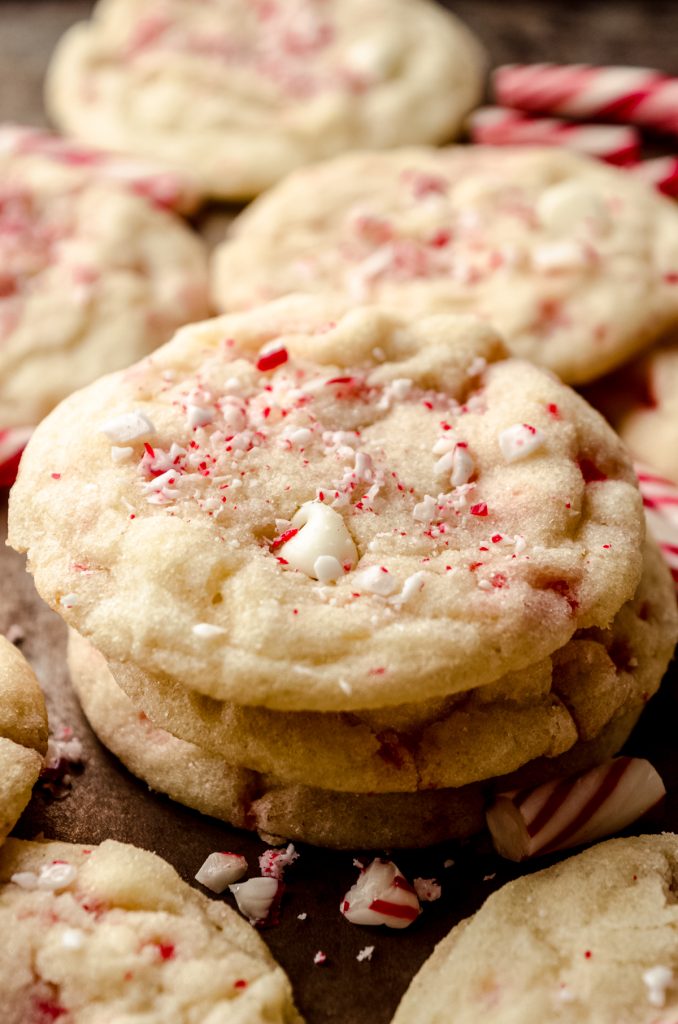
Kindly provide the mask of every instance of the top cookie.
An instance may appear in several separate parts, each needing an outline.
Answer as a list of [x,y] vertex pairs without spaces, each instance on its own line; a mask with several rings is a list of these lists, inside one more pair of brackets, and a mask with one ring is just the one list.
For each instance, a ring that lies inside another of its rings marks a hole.
[[75,1024],[109,1021],[142,1021],[146,1024],[244,1024],[302,1024],[294,1007],[289,981],[253,928],[224,903],[212,901],[183,882],[170,865],[150,852],[109,840],[96,848],[57,842],[33,843],[10,840],[0,854],[0,925],[4,934],[13,936],[0,950],[0,983],[4,1021],[41,1024],[62,1020]]
[[484,56],[475,36],[450,14],[427,0],[222,0],[205,4],[187,0],[146,0],[141,17],[138,0],[100,0],[93,21],[73,26],[58,46],[47,80],[46,101],[54,120],[69,134],[106,148],[154,157],[198,177],[206,194],[223,198],[248,198],[269,186],[297,166],[355,147],[376,148],[448,140],[481,96]]
[[678,212],[673,204],[630,174],[560,149],[466,147],[439,150],[405,150],[384,154],[353,154],[297,172],[237,218],[230,237],[216,253],[213,288],[219,309],[242,309],[293,291],[339,292],[355,303],[381,302],[408,311],[474,313],[490,321],[501,331],[513,353],[551,369],[567,382],[582,384],[619,365],[678,321]]
[[438,946],[410,986],[393,1019],[393,1024],[448,1024],[449,1008],[454,1005],[454,1024],[540,1024],[557,1021],[572,1024],[671,1024],[678,1012],[678,909],[675,899],[678,870],[678,836],[667,834],[608,841],[550,868],[509,883],[492,895],[475,915],[459,924]]
[[58,146],[51,148],[46,137],[12,128],[0,130],[0,428],[34,425],[67,394],[103,373],[129,365],[169,338],[178,325],[207,315],[206,253],[202,241],[175,216],[106,177],[99,177],[90,163],[67,162]]
[[33,787],[40,773],[47,747],[48,726],[44,698],[34,674],[23,656],[4,636],[0,635],[0,843],[13,827],[29,801]]
[[643,522],[640,498],[624,447],[605,422],[575,393],[531,364],[502,359],[503,347],[494,332],[474,319],[440,316],[416,320],[375,307],[343,312],[340,303],[292,296],[260,309],[183,328],[172,342],[132,369],[103,379],[67,400],[42,424],[29,443],[11,502],[11,544],[28,552],[40,594],[105,654],[224,700],[297,710],[339,710],[411,703],[483,685],[557,650],[581,627],[607,625],[635,589],[641,573]]

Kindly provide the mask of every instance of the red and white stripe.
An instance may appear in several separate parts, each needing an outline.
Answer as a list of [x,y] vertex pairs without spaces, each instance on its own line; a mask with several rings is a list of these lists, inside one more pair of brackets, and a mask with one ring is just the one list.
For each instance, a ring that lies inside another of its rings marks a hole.
[[557,118],[536,118],[506,107],[493,106],[478,109],[468,118],[469,131],[472,141],[479,144],[501,145],[561,146],[618,165],[634,164],[639,160],[641,141],[640,135],[634,128],[620,125],[595,125],[571,123]]
[[352,923],[363,925],[384,925],[391,928],[400,929],[407,927],[420,915],[421,909],[416,891],[392,861],[375,859],[367,868],[363,868],[357,881],[346,894],[340,906],[341,913]]
[[678,198],[678,158],[671,156],[666,156],[653,159],[643,160],[630,167],[630,170],[663,193],[673,198]]
[[0,431],[0,488],[8,488],[14,483],[22,453],[33,431],[33,427],[22,427],[20,428],[10,428]]
[[561,65],[542,63],[530,65],[503,65],[493,73],[494,93],[499,104],[525,111],[566,116],[578,119],[597,118],[635,124],[664,133],[678,135],[678,80],[652,69],[633,67],[602,67],[584,64]]
[[197,207],[200,197],[195,185],[184,176],[147,161],[135,158],[122,156],[74,144],[55,134],[20,125],[6,124],[0,126],[0,155],[39,155],[55,162],[72,166],[91,179],[114,182],[147,199],[158,207],[175,210],[181,213],[189,213]]
[[650,468],[637,462],[635,466],[643,501],[648,529],[659,545],[671,571],[674,582],[678,591],[678,487],[672,482],[657,474]]
[[581,775],[553,781],[540,786],[499,794],[487,812],[487,822],[495,848],[500,855],[514,861],[569,848],[599,839],[625,828],[657,805],[666,793],[663,782],[651,764],[643,759],[621,757],[612,760]]

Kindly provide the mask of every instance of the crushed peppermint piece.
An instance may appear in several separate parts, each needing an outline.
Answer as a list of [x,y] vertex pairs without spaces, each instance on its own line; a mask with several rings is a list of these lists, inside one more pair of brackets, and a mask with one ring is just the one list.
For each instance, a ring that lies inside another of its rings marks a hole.
[[211,423],[214,419],[215,415],[214,410],[202,407],[195,404],[189,404],[187,408],[187,418],[189,428],[194,429]]
[[313,963],[317,965],[325,963],[327,960],[327,956],[322,950],[318,950],[314,956]]
[[413,884],[414,889],[421,903],[422,902],[432,902],[437,900],[441,897],[442,891],[440,884],[434,879],[425,879],[420,877],[414,879]]
[[124,447],[113,445],[110,450],[111,459],[115,464],[119,464],[123,462],[128,461],[133,454],[134,450],[132,446],[124,446]]
[[356,956],[357,962],[370,961],[374,952],[375,946],[366,946],[360,950]]
[[393,605],[400,606],[406,603],[417,593],[422,590],[425,585],[425,581],[427,574],[423,569],[406,578],[401,589],[400,593],[395,594],[388,598],[388,602]]
[[239,881],[247,871],[247,861],[244,856],[228,852],[213,852],[206,859],[196,874],[194,879],[215,893],[221,893],[230,885]]
[[357,881],[347,892],[340,906],[341,913],[352,923],[362,925],[384,925],[391,928],[401,929],[406,927],[419,916],[421,909],[416,892],[392,861],[376,859],[366,868],[362,869]]
[[278,346],[262,352],[259,357],[256,363],[256,368],[263,373],[274,369],[282,365],[288,361],[288,352],[286,348]]
[[85,934],[81,929],[73,928],[66,928],[61,935],[61,943],[64,948],[76,950],[80,949],[84,946],[86,938]]
[[227,631],[224,628],[210,623],[197,623],[192,628],[192,632],[196,637],[207,639],[222,635]]
[[666,992],[673,982],[673,971],[669,967],[658,965],[644,971],[642,975],[642,979],[647,989],[647,994],[648,1002],[654,1007],[660,1008],[664,1006],[666,1001]]
[[[358,555],[357,550],[342,516],[338,512],[319,501],[311,501],[302,505],[291,521],[296,534],[278,549],[279,556],[283,558],[289,567],[304,572],[311,578],[320,579],[316,572],[316,565],[320,562],[319,569],[325,573],[335,569],[334,560],[338,564],[342,575],[346,564],[351,568],[355,565]],[[333,561],[331,565],[320,559],[328,555]],[[338,578],[338,575],[325,576],[324,582]]]
[[499,435],[499,445],[503,458],[510,463],[525,458],[543,446],[546,438],[541,431],[531,425],[518,423],[503,430]]
[[110,441],[117,445],[124,445],[129,442],[147,439],[155,435],[156,431],[154,426],[148,417],[140,411],[135,411],[122,414],[107,421],[101,425],[100,432],[106,435]]
[[9,880],[24,889],[31,890],[41,890],[57,892],[66,888],[75,880],[77,873],[75,866],[63,861],[54,861],[50,864],[42,866],[37,874],[30,871],[14,873]]
[[287,867],[291,866],[300,856],[296,851],[293,844],[289,844],[285,849],[280,849],[270,848],[266,850],[260,855],[259,860],[260,869],[262,876],[276,878],[274,879],[281,880]]
[[453,452],[451,483],[453,487],[459,487],[467,484],[475,471],[475,465],[472,457],[469,453],[466,444],[457,444]]
[[79,603],[79,598],[77,594],[73,593],[69,593],[65,595],[62,595],[59,599],[59,603],[63,608],[69,609],[73,607]]
[[436,499],[430,495],[425,495],[422,501],[414,505],[413,518],[419,522],[431,522],[435,517],[437,506]]
[[367,592],[382,597],[387,597],[394,593],[399,587],[399,581],[383,566],[375,565],[366,568],[357,573],[355,579],[355,585],[358,590]]
[[298,913],[297,918],[298,920],[303,921],[307,920],[308,916],[307,912],[303,912],[299,914]]
[[483,881],[493,881],[496,876],[496,872],[494,872],[483,876]]
[[239,910],[247,918],[251,924],[260,924],[266,921],[278,893],[279,881],[272,877],[256,877],[243,882],[230,885],[229,889],[235,899]]
[[447,858],[443,863],[443,868],[445,869],[449,869],[455,866],[455,861],[452,859]]

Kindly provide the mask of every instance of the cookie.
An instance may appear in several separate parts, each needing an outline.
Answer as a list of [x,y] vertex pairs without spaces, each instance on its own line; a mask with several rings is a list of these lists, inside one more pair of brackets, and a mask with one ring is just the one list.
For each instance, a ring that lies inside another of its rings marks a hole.
[[40,595],[112,661],[130,661],[153,676],[163,676],[221,700],[287,710],[333,711],[388,707],[462,692],[534,663],[563,646],[578,629],[607,626],[640,579],[644,527],[640,497],[625,450],[607,424],[575,393],[531,364],[505,359],[495,332],[472,319],[440,316],[418,320],[373,307],[344,312],[330,301],[300,297],[186,328],[148,360],[72,395],[32,434],[10,505],[10,543],[27,551]]
[[[547,659],[492,684],[439,701],[364,712],[341,713],[279,712],[216,701],[170,681],[152,678],[127,662],[108,666],[116,682],[156,725],[237,765],[275,774],[279,779],[303,785],[310,779],[321,788],[351,792],[389,792],[460,786],[516,770],[530,759],[560,755],[577,741],[594,738],[629,703],[641,707],[657,689],[672,656],[678,635],[678,619],[670,574],[655,545],[647,543],[643,577],[634,598],[622,607],[608,630],[583,630]],[[69,643],[76,652],[88,644],[74,632]]]
[[66,395],[102,374],[131,364],[168,339],[179,325],[207,315],[206,257],[203,242],[176,217],[128,189],[94,173],[90,164],[69,163],[45,150],[16,143],[6,145],[0,129],[0,428],[28,427],[36,423]]
[[678,971],[678,910],[674,896],[678,871],[678,836],[668,834],[609,840],[546,870],[514,880],[493,894],[476,914],[462,922],[442,941],[411,984],[394,1017],[393,1024],[442,1024],[449,1020],[449,1008],[453,1004],[455,1024],[515,1024],[537,1024],[556,1020],[567,1024],[657,1024],[674,1020],[678,1011],[678,986],[673,972]]
[[31,793],[40,773],[47,748],[48,729],[45,702],[36,678],[23,656],[4,636],[0,635],[0,844],[11,830],[30,800]]
[[479,43],[460,21],[428,0],[296,0],[270,3],[227,0],[199,6],[189,0],[151,0],[140,17],[137,0],[100,0],[92,21],[71,27],[58,46],[48,74],[45,100],[55,122],[68,134],[105,148],[156,158],[197,178],[205,194],[224,199],[248,198],[268,187],[297,166],[355,147],[382,148],[409,143],[432,143],[450,139],[480,97],[485,59]]
[[386,154],[355,153],[297,172],[236,219],[229,237],[215,255],[213,286],[216,304],[225,311],[245,308],[293,291],[341,293],[354,303],[380,303],[425,314],[441,312],[474,313],[495,324],[514,354],[549,368],[570,384],[590,381],[622,363],[678,322],[678,212],[673,204],[628,173],[564,150],[468,146],[441,150],[407,149]]
[[0,853],[0,921],[4,934],[13,936],[0,952],[0,980],[5,1018],[12,1022],[69,1020],[69,1024],[84,1024],[93,1020],[196,1021],[244,1021],[261,1024],[302,1024],[294,1006],[289,981],[253,928],[223,902],[212,901],[183,882],[168,863],[152,853],[110,840],[92,848],[61,842],[26,842],[10,840]]
[[[424,789],[415,793],[353,793],[284,782],[273,773],[259,773],[229,764],[227,749],[222,756],[177,738],[158,726],[126,696],[116,684],[102,655],[75,634],[70,634],[69,661],[72,682],[87,717],[98,738],[135,774],[152,788],[181,803],[239,827],[258,831],[262,836],[297,840],[325,847],[344,849],[419,848],[452,839],[463,839],[485,828],[484,810],[491,793],[582,770],[607,759],[624,744],[644,704],[630,698],[594,739],[578,742],[563,756],[533,760],[513,775],[456,788]],[[308,775],[316,781],[324,781],[320,776]]]

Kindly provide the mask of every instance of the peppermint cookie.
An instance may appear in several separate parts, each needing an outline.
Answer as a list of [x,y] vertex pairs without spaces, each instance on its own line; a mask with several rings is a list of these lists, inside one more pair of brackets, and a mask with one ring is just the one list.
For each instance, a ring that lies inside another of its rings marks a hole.
[[11,544],[28,552],[39,593],[112,661],[130,661],[153,676],[165,677],[219,699],[286,710],[334,711],[388,707],[462,692],[534,663],[564,645],[578,628],[606,627],[636,589],[641,574],[644,527],[640,497],[623,445],[603,420],[575,393],[531,364],[506,359],[495,332],[472,319],[441,316],[416,320],[374,307],[345,312],[329,301],[299,297],[184,329],[166,346],[127,372],[110,375],[65,401],[32,435],[11,503]]
[[[109,665],[113,678],[156,725],[237,765],[273,774],[289,783],[304,784],[310,779],[321,788],[355,793],[410,791],[462,786],[513,771],[537,757],[554,758],[579,741],[593,739],[618,715],[643,706],[657,689],[673,653],[678,633],[678,617],[670,574],[655,544],[647,544],[643,577],[633,600],[623,605],[608,630],[582,630],[548,658],[486,686],[437,701],[352,713],[281,712],[216,701],[168,680],[153,679],[129,662]],[[87,642],[72,633],[73,658],[84,659]]]
[[36,678],[25,659],[12,644],[0,634],[0,844],[13,827],[29,801],[33,787],[37,780],[43,765],[43,757],[47,749],[48,725],[44,699]]
[[[579,741],[564,755],[534,759],[515,774],[459,787],[424,788],[418,792],[348,792],[327,788],[324,776],[308,774],[303,784],[285,782],[275,772],[261,773],[238,767],[227,760],[228,750],[220,755],[178,738],[158,726],[119,689],[102,655],[73,631],[70,636],[68,659],[72,682],[87,717],[99,739],[130,771],[158,791],[183,804],[242,828],[256,830],[265,838],[297,840],[328,848],[349,849],[418,848],[453,839],[463,839],[484,829],[484,810],[492,793],[584,770],[605,760],[622,747],[644,704],[638,697],[628,697],[613,719],[592,739]],[[309,778],[323,783],[323,788],[306,784]]]
[[169,338],[177,326],[207,314],[205,251],[202,242],[177,218],[123,186],[93,172],[91,165],[67,161],[47,148],[20,142],[22,132],[0,130],[0,428],[25,427],[36,423],[67,394],[105,372],[129,365]]
[[607,841],[548,869],[513,881],[494,893],[474,916],[462,922],[442,941],[411,984],[394,1017],[393,1024],[445,1024],[453,1004],[455,1024],[541,1024],[555,1020],[568,1024],[668,1024],[678,1015],[678,908],[674,899],[678,861],[678,836],[668,834]]
[[513,353],[549,368],[569,383],[583,383],[602,375],[648,345],[678,321],[678,212],[673,204],[630,174],[563,150],[468,146],[443,150],[402,150],[387,154],[355,153],[297,172],[239,217],[215,258],[213,288],[217,305],[226,311],[245,308],[293,291],[338,292],[355,303],[377,302],[420,313],[470,312],[492,322],[502,333]]
[[294,1006],[290,983],[252,927],[222,902],[211,901],[181,880],[169,863],[144,850],[109,840],[94,848],[58,842],[24,842],[11,839],[0,853],[0,922],[4,934],[13,936],[0,952],[0,980],[5,1018],[12,1022],[68,1020],[69,1024],[88,1024],[93,1021],[143,1020],[149,1024],[203,1022],[269,1024],[302,1024]]
[[199,178],[205,194],[228,199],[252,197],[298,166],[355,147],[382,148],[409,143],[439,142],[451,137],[482,94],[484,55],[477,40],[455,17],[427,0],[223,0],[210,4],[196,4],[188,0],[150,0],[140,16],[137,0],[100,0],[92,21],[71,28],[56,50],[47,80],[46,101],[54,120],[68,134],[106,148],[155,158]]

